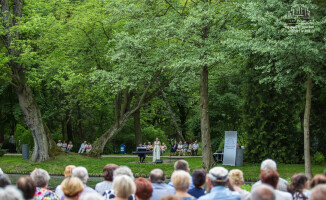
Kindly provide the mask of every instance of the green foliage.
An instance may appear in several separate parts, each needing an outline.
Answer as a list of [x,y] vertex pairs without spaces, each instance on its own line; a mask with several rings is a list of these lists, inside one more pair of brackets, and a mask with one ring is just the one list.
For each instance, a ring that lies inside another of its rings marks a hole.
[[156,128],[153,126],[148,126],[142,129],[142,138],[145,143],[146,140],[146,142],[148,141],[152,143],[155,141],[156,137],[158,137],[162,142],[166,143],[167,139],[167,137],[163,131],[158,128]]
[[320,165],[324,164],[325,160],[325,158],[323,154],[319,152],[317,152],[313,155],[312,159],[312,163],[315,165]]
[[7,150],[5,149],[0,149],[0,157],[2,157],[6,152],[7,154]]
[[243,127],[246,132],[246,148],[245,161],[260,163],[263,159],[271,158],[275,160],[279,163],[297,163],[301,161],[302,154],[303,138],[301,133],[296,130],[296,123],[299,123],[299,118],[297,122],[294,120],[297,115],[298,106],[296,103],[297,99],[294,93],[288,93],[284,92],[281,94],[271,88],[265,87],[254,87],[258,84],[259,74],[249,69],[244,73],[248,75],[247,80],[247,87],[242,88],[245,96]]
[[18,140],[20,140],[20,145],[24,144],[28,144],[29,149],[32,150],[34,146],[34,143],[32,134],[30,130],[24,128],[22,125],[18,124],[16,126],[14,137],[15,136],[16,141],[16,145],[18,144]]

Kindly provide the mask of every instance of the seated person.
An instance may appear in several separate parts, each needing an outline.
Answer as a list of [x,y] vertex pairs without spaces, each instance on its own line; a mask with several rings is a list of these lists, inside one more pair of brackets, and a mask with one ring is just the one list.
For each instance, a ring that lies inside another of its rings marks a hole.
[[73,145],[71,141],[70,141],[67,147],[66,151],[71,152],[71,151],[73,147]]
[[92,149],[92,145],[90,143],[89,141],[86,147],[86,153],[90,152]]
[[65,139],[62,144],[61,149],[65,151],[67,147],[67,142],[66,144]]
[[182,146],[182,150],[183,156],[185,156],[187,151],[188,151],[188,148],[189,146],[186,141],[185,141],[183,145]]
[[187,153],[190,157],[192,154],[193,144],[192,141],[189,145],[187,152]]
[[[144,153],[139,153],[138,155],[140,163],[143,163],[146,157],[146,154]],[[146,147],[143,147],[142,143],[141,145],[140,143],[137,149],[137,152],[142,151],[146,151]]]
[[198,152],[199,146],[198,142],[197,144],[197,139],[193,145],[192,152],[193,156],[196,155],[196,157]]
[[179,154],[180,157],[180,153],[182,152],[183,145],[182,147],[182,142],[180,141],[177,148],[177,151]]
[[81,145],[80,149],[79,149],[78,153],[84,153],[85,150],[87,145],[85,140]]
[[162,143],[161,148],[161,155],[163,155],[166,151],[167,150],[167,146],[164,144],[166,143]]
[[57,146],[61,149],[63,144],[60,139],[57,144]]
[[171,147],[170,154],[173,155],[174,155],[177,150],[178,146],[176,141],[173,142],[175,143],[171,145]]
[[148,145],[145,147],[147,147],[147,151],[152,151],[153,149],[152,144],[151,146],[151,142],[148,142]]

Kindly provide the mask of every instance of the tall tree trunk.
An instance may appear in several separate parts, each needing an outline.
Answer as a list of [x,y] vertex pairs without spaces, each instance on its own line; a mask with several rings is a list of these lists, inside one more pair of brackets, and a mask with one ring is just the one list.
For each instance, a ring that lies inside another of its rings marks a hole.
[[65,117],[63,117],[63,119],[61,121],[61,129],[63,141],[64,139],[65,141],[66,131],[67,130],[66,127],[67,129]]
[[139,146],[137,145],[142,144],[141,126],[140,119],[141,119],[140,116],[140,109],[137,109],[133,115],[134,120],[134,124],[135,138],[136,146]]
[[67,113],[66,116],[66,127],[68,140],[71,141],[73,140],[73,133],[71,120],[68,115]]
[[182,141],[185,141],[184,136],[183,138],[182,132],[181,132],[176,120],[173,112],[168,100],[167,99],[164,91],[162,89],[161,91],[163,99],[166,104],[166,106],[170,115],[171,119],[176,130],[178,134],[178,135]]
[[188,113],[187,114],[186,109],[184,105],[178,103],[177,105],[179,109],[179,115],[181,131],[182,135],[185,136],[186,134],[187,127],[186,126],[186,121]]
[[34,98],[31,89],[26,83],[21,85],[15,90],[18,96],[19,102],[20,107],[23,113],[24,119],[33,136],[34,142],[34,148],[33,153],[31,159],[34,162],[44,161],[49,159],[49,152],[54,152],[52,151],[56,146],[48,129],[43,122],[39,108]]
[[209,115],[208,100],[208,69],[205,65],[202,69],[200,79],[200,110],[201,124],[202,144],[203,165],[206,170],[207,170],[211,167],[213,163],[212,156],[211,144],[210,131]]
[[304,147],[305,167],[305,174],[310,180],[312,177],[311,165],[310,154],[310,133],[309,128],[310,122],[309,124],[311,107],[312,85],[312,80],[309,74],[307,78],[306,93],[306,100],[304,118]]
[[[3,127],[0,126],[0,143],[1,145],[4,141],[4,138]],[[1,123],[3,119],[2,118],[1,111],[0,113],[0,121]]]
[[[46,126],[43,122],[41,115],[40,110],[33,96],[33,94],[28,84],[25,76],[24,65],[15,61],[16,57],[20,56],[21,51],[14,48],[12,48],[12,41],[18,41],[22,38],[18,32],[10,32],[10,29],[15,26],[17,22],[22,16],[22,12],[23,8],[24,0],[14,0],[12,5],[13,9],[13,12],[10,11],[9,6],[8,0],[0,0],[1,8],[1,12],[3,19],[3,26],[7,32],[5,36],[6,40],[6,46],[9,53],[13,59],[9,62],[12,72],[12,78],[18,98],[20,107],[22,111],[25,121],[33,136],[34,142],[34,149],[33,154],[31,160],[35,162],[42,161],[49,159],[49,152],[55,153],[56,146],[51,136],[50,132]],[[11,13],[13,16],[10,17]]]
[[79,105],[79,101],[77,104],[77,130],[79,137],[79,138],[81,142],[84,141],[85,138],[84,137],[82,126],[82,121],[81,110]]

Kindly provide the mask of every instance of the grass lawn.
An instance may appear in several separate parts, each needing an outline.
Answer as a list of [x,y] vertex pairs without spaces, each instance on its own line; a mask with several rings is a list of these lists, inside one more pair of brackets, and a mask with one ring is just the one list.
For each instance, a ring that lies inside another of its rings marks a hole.
[[[105,158],[97,159],[88,157],[73,153],[66,153],[66,154],[58,156],[55,159],[43,162],[37,163],[22,160],[22,156],[5,156],[0,158],[0,168],[7,173],[29,173],[35,168],[42,168],[46,170],[51,174],[62,174],[66,165],[72,164],[78,166],[82,166],[86,167],[91,175],[101,175],[103,166],[109,163],[114,163],[118,165],[124,165],[130,167],[136,177],[141,176],[145,176],[147,177],[150,171],[155,168],[159,168],[163,170],[168,177],[170,177],[173,171],[173,163],[168,163],[168,158],[165,159],[166,162],[162,164],[151,164],[151,158],[146,158],[147,164],[137,164],[138,158],[126,158],[122,157],[116,158]],[[278,171],[281,177],[288,179],[292,177],[294,173],[304,173],[304,164],[278,164]],[[226,166],[227,169],[232,169],[237,168],[242,170],[247,181],[259,179],[260,165],[253,166],[252,164],[245,163],[244,167],[232,167]],[[202,160],[199,156],[195,158],[188,158],[186,159],[189,163],[191,170],[197,169],[202,167]],[[312,168],[313,174],[323,173],[326,166],[314,165]],[[171,159],[174,163],[175,160]]]

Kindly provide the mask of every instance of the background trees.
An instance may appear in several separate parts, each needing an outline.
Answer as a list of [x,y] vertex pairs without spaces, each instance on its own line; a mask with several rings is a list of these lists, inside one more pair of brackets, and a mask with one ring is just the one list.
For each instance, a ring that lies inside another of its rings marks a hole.
[[[24,123],[24,114],[38,113],[39,122],[50,129],[49,135],[56,140],[61,139],[72,140],[77,147],[82,140],[91,141],[95,148],[94,155],[113,152],[113,145],[127,144],[127,151],[133,150],[137,143],[153,140],[158,135],[165,143],[168,138],[191,140],[201,140],[204,154],[204,167],[212,166],[211,153],[223,147],[222,143],[225,130],[238,130],[240,145],[247,147],[248,162],[257,162],[270,156],[280,162],[302,163],[304,119],[306,94],[306,83],[311,77],[311,130],[311,151],[326,154],[326,150],[322,145],[325,139],[322,109],[325,105],[325,57],[324,5],[301,1],[311,10],[312,22],[315,28],[308,34],[302,33],[292,34],[284,27],[289,23],[285,18],[293,5],[292,1],[269,0],[265,2],[257,1],[181,1],[167,0],[157,1],[119,0],[61,1],[25,0],[20,23],[2,23],[0,30],[1,39],[0,56],[1,85],[0,140],[4,141],[4,148],[11,133],[19,136],[23,143],[33,144],[31,134],[27,131],[34,129]],[[24,66],[24,81],[20,83],[30,87],[29,95],[37,106],[32,113],[19,108],[14,79],[13,63]],[[7,43],[9,34],[17,33],[14,42]],[[8,52],[8,44],[16,50],[14,57]],[[2,5],[2,19],[7,16]],[[13,12],[14,4],[9,4],[9,10]]]

